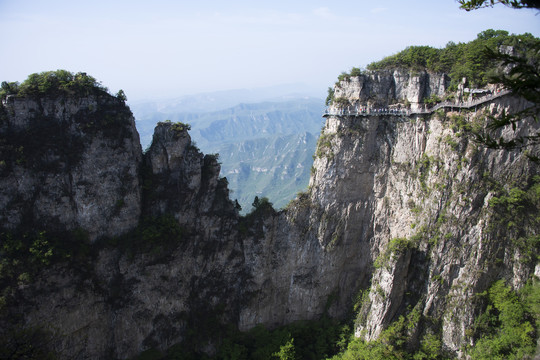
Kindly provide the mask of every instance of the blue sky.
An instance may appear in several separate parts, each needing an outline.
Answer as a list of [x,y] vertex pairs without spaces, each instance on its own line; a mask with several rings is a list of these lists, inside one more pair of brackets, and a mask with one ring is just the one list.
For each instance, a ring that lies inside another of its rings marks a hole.
[[219,90],[262,87],[290,83],[301,83],[320,90],[321,96],[341,72],[354,66],[358,67],[392,54],[410,45],[429,45],[442,48],[448,41],[465,42],[474,39],[477,33],[489,28],[506,30],[512,33],[530,33],[540,37],[540,16],[535,10],[515,10],[500,6],[469,12],[460,9],[456,0],[333,1],[305,0],[242,1],[192,0],[115,1],[41,0],[0,0],[0,33],[2,37],[0,64],[0,80],[23,81],[29,74],[48,70],[65,69],[75,72],[84,71],[95,77],[114,92],[122,87],[130,100],[174,96]]

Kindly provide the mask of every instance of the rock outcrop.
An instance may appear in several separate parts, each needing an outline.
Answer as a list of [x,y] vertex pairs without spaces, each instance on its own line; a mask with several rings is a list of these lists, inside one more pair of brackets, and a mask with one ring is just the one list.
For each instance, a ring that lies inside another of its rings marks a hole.
[[[53,348],[63,357],[92,358],[129,358],[148,348],[165,349],[184,340],[208,353],[215,352],[226,323],[245,331],[259,324],[273,327],[299,320],[316,319],[325,314],[341,319],[348,314],[360,290],[364,295],[356,325],[356,335],[374,340],[390,323],[414,310],[424,316],[411,335],[413,341],[429,330],[439,335],[446,349],[458,354],[480,306],[474,295],[487,289],[492,281],[502,278],[519,288],[537,265],[511,239],[537,232],[536,224],[517,222],[510,227],[490,201],[517,184],[530,185],[539,169],[518,151],[489,150],[473,142],[467,132],[474,126],[483,126],[484,115],[518,111],[528,105],[524,100],[508,95],[483,103],[474,111],[451,112],[443,109],[433,114],[411,116],[328,116],[319,141],[309,189],[278,213],[265,205],[242,218],[229,198],[226,179],[218,177],[220,168],[215,156],[201,154],[192,143],[185,125],[165,122],[157,125],[151,147],[143,156],[129,111],[118,99],[105,95],[98,97],[44,99],[8,98],[2,106],[2,152],[7,154],[1,169],[1,224],[4,229],[14,229],[23,224],[50,231],[83,229],[90,234],[92,253],[77,263],[62,261],[39,269],[33,282],[17,283],[5,308],[18,325],[45,327],[51,331]],[[419,107],[424,97],[444,93],[447,81],[445,75],[422,74],[414,76],[397,71],[352,78],[336,85],[335,94],[357,105],[369,101],[382,106],[406,100]],[[539,125],[530,118],[516,130],[521,136],[538,130]]]
[[[5,330],[16,329],[20,326],[44,328],[51,338],[47,341],[60,356],[92,359],[105,358],[129,358],[148,348],[165,349],[186,339],[193,328],[211,328],[223,323],[238,323],[238,308],[243,304],[244,284],[250,279],[243,265],[242,246],[237,228],[238,212],[228,196],[226,180],[219,177],[219,165],[214,156],[205,156],[192,144],[186,128],[168,122],[157,125],[151,149],[143,156],[129,109],[121,102],[108,94],[98,97],[45,99],[9,98],[4,104],[3,151],[16,157],[17,143],[34,152],[27,152],[24,165],[8,157],[2,179],[4,196],[19,202],[6,202],[5,214],[30,212],[31,218],[10,216],[18,221],[3,221],[3,231],[36,231],[54,234],[61,230],[85,230],[91,237],[74,239],[83,242],[84,255],[70,254],[51,265],[47,257],[41,259],[49,266],[40,266],[31,284],[19,280],[14,285],[1,276],[2,283],[11,294],[1,298],[8,302],[1,322]],[[81,209],[88,203],[97,210],[86,224]],[[44,251],[52,243],[45,234]],[[63,249],[51,248],[51,256]],[[42,137],[21,138],[34,133]],[[29,115],[28,107],[36,108]],[[119,207],[118,198],[125,200]],[[125,216],[129,221],[119,222]]]
[[126,232],[137,225],[141,211],[141,189],[139,176],[142,154],[139,138],[131,112],[121,101],[104,92],[83,96],[71,96],[62,95],[42,97],[25,97],[9,96],[3,101],[0,116],[0,130],[2,158],[0,184],[0,223],[3,228],[15,229],[21,226],[38,230],[61,231],[84,230],[92,242],[98,238],[116,236]]
[[145,155],[145,165],[148,172],[146,179],[148,183],[144,208],[145,214],[151,215],[172,214],[179,222],[183,226],[201,231],[214,232],[218,229],[210,229],[209,218],[213,217],[223,219],[228,215],[238,216],[237,211],[229,198],[229,192],[227,186],[227,179],[219,177],[220,171],[220,166],[215,155],[204,155],[194,146],[188,133],[188,125],[174,124],[170,122],[158,123],[155,130],[152,143],[148,151]]
[[[536,264],[514,240],[537,234],[539,224],[531,225],[523,214],[509,223],[507,209],[498,209],[489,200],[507,193],[514,187],[530,187],[539,168],[519,150],[491,150],[473,141],[468,131],[485,126],[486,115],[497,116],[521,111],[532,104],[511,95],[484,102],[474,110],[442,111],[429,115],[404,118],[397,116],[330,116],[322,132],[310,187],[311,201],[336,219],[330,226],[320,221],[319,241],[322,245],[332,243],[334,238],[345,239],[353,234],[358,242],[366,243],[365,252],[358,252],[358,260],[368,264],[359,274],[370,272],[369,281],[364,283],[366,296],[357,322],[356,335],[372,341],[392,322],[414,309],[427,319],[414,329],[413,340],[429,330],[440,334],[445,347],[458,355],[471,339],[466,336],[467,329],[471,329],[480,304],[476,295],[484,291],[497,279],[504,279],[518,289],[532,274]],[[334,93],[351,98],[350,103],[370,99],[369,93],[358,96],[358,84],[369,83],[370,88],[393,89],[384,76],[382,85],[372,85],[375,74],[367,78],[353,78],[338,85]],[[515,131],[507,130],[495,135],[505,137],[534,135],[538,130],[538,123],[528,117]],[[429,94],[434,87],[425,79],[399,96],[412,100],[408,94]],[[380,96],[394,96],[392,91],[385,91]]]
[[399,70],[392,71],[381,71],[373,72],[359,76],[351,77],[341,82],[335,89],[334,97],[347,99],[351,105],[359,105],[375,107],[387,107],[390,105],[407,103],[413,110],[418,110],[423,108],[423,100],[429,97],[434,96],[443,97],[450,83],[449,77],[445,74],[434,74],[423,71],[413,73],[409,71]]

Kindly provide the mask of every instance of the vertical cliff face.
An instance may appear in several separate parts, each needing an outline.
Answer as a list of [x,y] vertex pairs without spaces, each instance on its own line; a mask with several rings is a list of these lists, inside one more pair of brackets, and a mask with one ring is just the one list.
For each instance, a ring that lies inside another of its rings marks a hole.
[[121,101],[105,93],[96,93],[91,95],[81,96],[23,97],[9,96],[3,102],[0,115],[0,131],[2,159],[0,171],[0,224],[5,228],[13,230],[19,228],[54,231],[65,231],[82,230],[87,232],[91,241],[104,236],[116,236],[136,226],[141,210],[141,189],[139,181],[139,167],[141,163],[141,148],[131,112]]
[[443,97],[448,87],[450,80],[446,74],[435,74],[422,71],[414,73],[402,70],[395,70],[393,71],[379,71],[349,78],[335,87],[335,98],[343,98],[348,100],[350,104],[366,106],[383,107],[399,103],[403,104],[408,103],[412,110],[417,110],[423,108],[423,100],[428,97],[435,96]]
[[[61,194],[51,192],[64,184],[44,183],[38,191],[47,195],[49,203],[48,214],[62,214],[54,226],[70,228],[81,227],[101,238],[84,255],[70,254],[67,260],[41,266],[30,284],[18,282],[12,287],[0,319],[4,332],[22,325],[44,329],[50,338],[46,342],[63,358],[130,358],[149,348],[166,349],[183,341],[198,343],[199,348],[210,353],[214,352],[216,340],[209,339],[209,334],[220,333],[222,324],[235,324],[246,294],[243,285],[249,281],[249,273],[244,267],[241,242],[237,227],[238,212],[228,197],[226,180],[219,177],[219,165],[214,156],[205,156],[192,144],[186,128],[168,123],[158,124],[152,146],[143,158],[139,145],[134,152],[128,145],[137,138],[124,138],[116,124],[111,131],[103,124],[91,133],[79,131],[79,122],[70,123],[73,128],[63,129],[58,133],[70,139],[75,136],[82,146],[74,155],[83,159],[42,173],[51,178],[83,178],[94,191],[81,193],[73,201],[73,215],[64,207]],[[136,181],[135,201],[122,205],[138,209],[129,218],[131,222],[120,231],[107,209],[121,195],[128,196],[121,186],[134,186],[130,181]],[[108,224],[107,231],[99,232],[84,228],[82,222],[67,222],[77,214],[77,207],[83,199],[102,211],[93,218],[95,225]],[[109,103],[118,106],[116,99],[108,96],[93,103],[97,113],[107,112]],[[50,222],[36,217],[34,227],[49,229]],[[119,177],[131,165],[134,172],[133,178]],[[47,145],[56,140],[52,134],[43,134]],[[28,177],[42,175],[30,168],[25,173]],[[27,208],[37,211],[40,203],[29,203]],[[87,109],[86,105],[77,104],[72,109]],[[29,186],[20,190],[24,195],[33,188]],[[62,121],[63,117],[58,115],[49,121]],[[103,178],[105,171],[118,175]],[[132,123],[125,126],[130,130],[136,129]],[[28,134],[28,124],[20,129]],[[80,119],[90,121],[88,113]],[[25,107],[34,102],[25,100]],[[2,284],[10,282],[0,277]],[[16,119],[24,119],[20,114]]]
[[[247,268],[252,270],[254,297],[241,311],[240,328],[247,329],[259,323],[281,324],[300,319],[314,319],[325,313],[338,317],[345,316],[361,290],[365,295],[357,322],[356,335],[372,341],[395,320],[414,309],[427,319],[439,319],[436,326],[425,321],[418,325],[411,339],[417,339],[428,330],[440,335],[447,349],[457,352],[469,341],[465,334],[472,324],[481,306],[475,294],[485,291],[496,279],[505,279],[518,288],[528,279],[534,266],[524,249],[511,240],[536,233],[537,225],[518,225],[525,232],[520,234],[501,219],[500,210],[490,205],[490,199],[520,184],[531,184],[538,167],[518,151],[489,150],[473,141],[469,130],[485,126],[485,116],[519,111],[531,104],[517,98],[506,96],[494,98],[474,108],[410,116],[329,116],[320,136],[309,189],[290,204],[286,210],[264,220],[264,237],[254,241],[258,246],[244,246]],[[443,75],[422,75],[412,82],[411,77],[395,72],[348,79],[335,87],[335,97],[346,97],[350,104],[364,105],[375,98],[379,106],[410,99],[409,94],[417,94],[416,102],[422,105],[424,96],[432,94],[444,95]],[[514,135],[534,134],[539,125],[529,118]]]
[[[531,105],[518,98],[507,96],[488,101],[476,108],[457,111],[441,111],[423,116],[402,117],[398,116],[329,116],[321,134],[310,187],[311,200],[333,217],[333,221],[317,223],[320,245],[331,244],[338,248],[350,238],[366,245],[355,256],[366,265],[356,274],[364,280],[366,271],[370,278],[362,284],[366,291],[357,323],[356,335],[369,340],[375,339],[392,322],[414,310],[424,318],[413,330],[412,339],[427,331],[440,334],[446,348],[459,353],[470,340],[466,335],[467,329],[471,329],[481,304],[476,294],[483,292],[497,279],[505,279],[511,285],[519,288],[531,276],[536,261],[527,254],[527,246],[518,242],[537,233],[539,224],[531,224],[523,213],[509,223],[507,210],[497,207],[490,199],[506,194],[514,187],[530,188],[538,167],[518,150],[490,150],[474,142],[468,131],[485,126],[485,116],[517,112]],[[377,85],[377,74],[341,82],[334,93],[350,98],[350,103],[387,96],[401,86],[383,76]],[[503,137],[532,135],[538,130],[538,124],[531,118],[524,121],[516,132],[498,133]],[[409,87],[406,93],[425,94],[434,87],[425,79],[414,88]],[[383,89],[381,94],[361,93],[366,87]]]
[[203,218],[237,216],[237,211],[229,198],[229,193],[226,179],[219,177],[220,167],[216,155],[203,155],[196,146],[192,144],[188,131],[188,125],[166,123],[159,123],[155,130],[152,143],[148,151],[145,155],[146,181],[145,214],[151,215],[168,214],[173,214],[182,226],[200,230],[211,231]]

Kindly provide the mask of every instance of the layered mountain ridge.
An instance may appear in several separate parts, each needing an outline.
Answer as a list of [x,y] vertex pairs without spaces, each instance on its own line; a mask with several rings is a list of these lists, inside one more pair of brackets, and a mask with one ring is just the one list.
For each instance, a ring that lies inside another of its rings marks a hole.
[[155,123],[167,120],[191,124],[190,135],[199,148],[206,154],[219,154],[222,165],[222,176],[226,176],[232,193],[231,197],[239,202],[245,214],[251,210],[254,197],[268,197],[276,208],[282,208],[300,191],[307,187],[317,137],[323,123],[321,116],[324,107],[322,99],[297,97],[254,103],[244,103],[216,111],[198,112],[183,112],[179,109],[165,110],[146,113],[137,106],[134,110],[134,114],[137,119],[136,123],[144,148],[150,143]]

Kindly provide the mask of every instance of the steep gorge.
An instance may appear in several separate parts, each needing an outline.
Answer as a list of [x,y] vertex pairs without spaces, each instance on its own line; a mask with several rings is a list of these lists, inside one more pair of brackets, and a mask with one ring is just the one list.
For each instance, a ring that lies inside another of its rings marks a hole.
[[[532,187],[539,168],[519,151],[489,150],[473,142],[468,130],[473,126],[484,126],[484,115],[519,111],[528,105],[526,101],[510,94],[487,102],[473,110],[447,111],[411,116],[328,116],[319,141],[309,188],[280,213],[264,205],[242,218],[228,196],[227,181],[219,176],[220,167],[214,156],[199,153],[183,124],[163,123],[157,125],[151,147],[143,156],[128,108],[118,99],[102,93],[95,95],[32,98],[9,96],[3,101],[0,129],[3,158],[2,173],[2,223],[4,243],[8,243],[6,234],[36,230],[53,234],[62,230],[87,234],[88,254],[74,262],[68,256],[36,269],[31,281],[5,280],[3,330],[40,325],[52,334],[51,346],[62,358],[129,358],[149,348],[163,349],[187,341],[205,353],[214,354],[228,324],[245,331],[259,324],[273,327],[300,320],[317,319],[324,314],[337,318],[348,316],[360,290],[364,293],[355,327],[356,335],[371,341],[401,315],[416,311],[422,315],[410,335],[415,343],[428,331],[439,335],[446,349],[459,356],[470,339],[467,334],[482,306],[476,295],[486,290],[494,280],[505,279],[517,289],[535,272],[536,258],[527,254],[530,249],[511,241],[537,234],[539,225],[516,213],[510,226],[504,210],[490,205],[490,200],[509,192],[514,186]],[[335,97],[345,98],[349,104],[384,108],[408,102],[414,110],[422,107],[422,101],[435,93],[442,97],[448,89],[444,74],[381,71],[344,80],[335,85]],[[533,118],[523,121],[516,133],[526,135],[539,130]],[[48,120],[57,131],[38,131],[32,138],[26,136]],[[208,337],[193,339],[195,329]],[[88,204],[97,211],[87,213]]]

